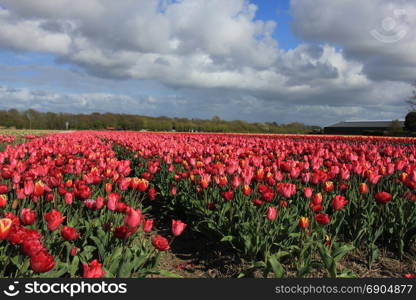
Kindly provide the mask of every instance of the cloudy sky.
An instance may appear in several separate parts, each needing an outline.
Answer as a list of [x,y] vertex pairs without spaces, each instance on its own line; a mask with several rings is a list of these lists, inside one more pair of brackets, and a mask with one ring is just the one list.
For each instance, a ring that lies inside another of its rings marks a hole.
[[281,123],[300,121],[308,124],[325,125],[342,120],[367,119],[382,120],[403,119],[408,109],[404,100],[412,93],[411,83],[416,80],[416,2],[412,0],[202,0],[17,0],[0,0],[0,109],[12,108],[62,112],[110,112],[208,119],[215,115],[227,120],[274,121]]

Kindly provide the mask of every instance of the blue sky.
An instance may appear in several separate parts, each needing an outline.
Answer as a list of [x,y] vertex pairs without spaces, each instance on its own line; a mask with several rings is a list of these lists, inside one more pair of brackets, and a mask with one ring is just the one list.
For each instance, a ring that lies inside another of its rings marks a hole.
[[[416,18],[410,17],[416,10],[416,4],[410,0],[403,0],[393,6],[389,0],[370,0],[358,6],[355,0],[336,1],[326,0],[275,0],[271,1],[219,0],[184,0],[180,1],[146,0],[119,2],[104,0],[92,0],[87,7],[82,0],[51,2],[47,0],[24,1],[0,0],[0,83],[0,109],[16,108],[21,109],[33,108],[44,111],[133,113],[158,116],[163,115],[194,118],[210,118],[215,114],[226,120],[241,119],[254,122],[271,121],[282,123],[301,121],[310,124],[324,125],[347,119],[402,119],[407,110],[404,100],[412,91],[411,83],[415,80],[415,34],[412,29]],[[158,14],[160,1],[167,5],[163,15]],[[388,20],[393,28],[383,27]],[[253,18],[253,4],[258,8]],[[61,10],[66,2],[69,9]]]
[[279,41],[279,47],[285,50],[292,49],[299,45],[299,40],[292,32],[290,26],[292,19],[290,13],[290,0],[270,0],[272,1],[264,0],[258,0],[252,2],[258,6],[258,12],[256,18],[263,20],[273,20],[277,22],[277,27],[274,33],[273,37]]

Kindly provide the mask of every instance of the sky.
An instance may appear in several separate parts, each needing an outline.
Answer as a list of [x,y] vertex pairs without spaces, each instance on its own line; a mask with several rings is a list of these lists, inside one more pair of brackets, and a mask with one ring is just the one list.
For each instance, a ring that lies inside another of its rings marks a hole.
[[101,112],[128,113],[144,115],[209,119],[216,115],[225,120],[243,120],[251,122],[303,123],[323,126],[346,120],[383,120],[404,119],[408,109],[405,101],[412,93],[416,74],[416,2],[412,0],[249,0],[53,0],[0,0],[0,109],[16,108],[22,110],[30,108],[42,111],[81,113]]

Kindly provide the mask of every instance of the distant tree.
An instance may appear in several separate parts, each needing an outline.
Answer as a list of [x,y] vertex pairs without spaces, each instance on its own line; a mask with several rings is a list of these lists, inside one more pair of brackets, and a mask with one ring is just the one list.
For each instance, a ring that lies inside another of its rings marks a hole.
[[212,117],[211,121],[214,122],[220,122],[221,120],[219,116],[216,115]]
[[31,109],[21,112],[15,109],[8,110],[0,110],[0,125],[9,128],[55,129],[64,130],[68,121],[69,128],[74,129],[110,129],[139,130],[144,129],[152,131],[169,131],[173,130],[181,132],[234,132],[257,133],[294,133],[305,134],[311,131],[312,127],[299,123],[295,123],[280,125],[275,122],[269,123],[249,123],[241,120],[229,121],[222,120],[216,115],[210,120],[179,118],[170,118],[165,116],[155,117],[126,114],[100,113],[97,112],[89,114],[74,114],[47,112],[41,112]]
[[398,120],[393,120],[390,126],[386,132],[387,135],[392,136],[396,136],[402,134],[403,132],[404,131],[400,121]]
[[406,115],[405,122],[405,128],[409,131],[416,131],[416,111],[411,111]]
[[416,109],[416,81],[413,85],[414,89],[415,88],[412,92],[412,94],[406,101],[406,102],[410,107],[411,111],[415,111]]

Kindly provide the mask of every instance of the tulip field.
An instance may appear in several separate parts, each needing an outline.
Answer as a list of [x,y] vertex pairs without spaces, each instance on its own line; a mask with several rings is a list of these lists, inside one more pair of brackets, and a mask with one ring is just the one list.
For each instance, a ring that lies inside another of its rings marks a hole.
[[329,136],[126,132],[116,131],[76,131],[72,132],[55,132],[17,137],[12,133],[0,134],[0,277],[176,277],[175,271],[162,269],[159,261],[187,234],[231,250],[244,265],[237,277],[248,277],[261,273],[263,277],[358,277],[366,275],[347,267],[350,255],[359,252],[367,270],[374,268],[387,251],[402,264],[402,276],[413,277],[416,272],[415,265],[407,262],[415,259],[416,250],[416,140],[408,138]]

